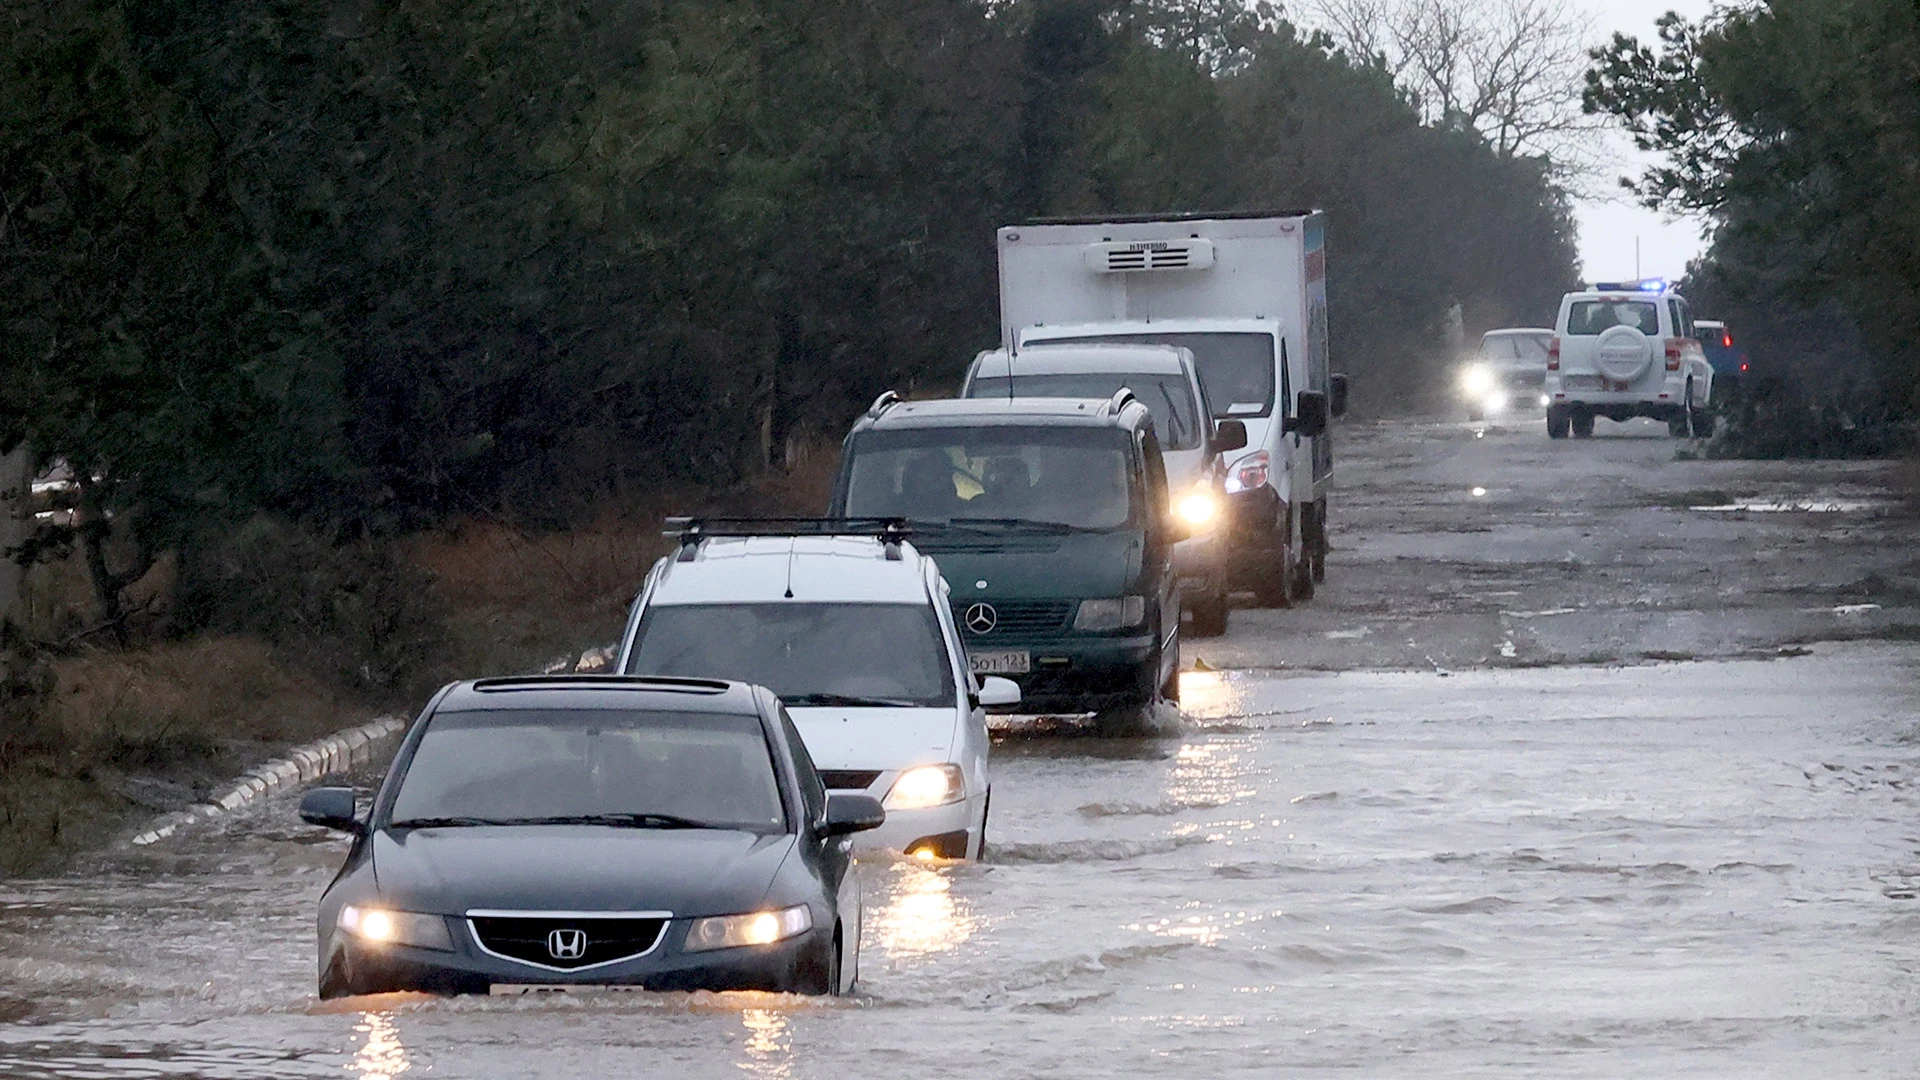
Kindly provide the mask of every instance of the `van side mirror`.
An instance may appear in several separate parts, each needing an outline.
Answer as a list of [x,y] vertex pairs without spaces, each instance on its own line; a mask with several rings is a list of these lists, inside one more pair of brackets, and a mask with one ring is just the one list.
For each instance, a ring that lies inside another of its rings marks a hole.
[[1285,420],[1283,432],[1312,437],[1322,434],[1327,430],[1330,421],[1328,396],[1323,392],[1308,390],[1298,392],[1296,415]]
[[299,805],[298,813],[302,821],[314,825],[356,834],[364,831],[364,825],[357,819],[354,789],[347,787],[320,787],[306,792]]
[[1346,374],[1336,373],[1330,376],[1330,413],[1333,418],[1340,418],[1346,414],[1348,406],[1349,378]]
[[819,831],[821,835],[829,837],[845,835],[879,828],[885,821],[885,812],[879,800],[867,795],[848,793],[829,793],[823,824]]
[[1244,448],[1248,440],[1247,431],[1243,421],[1230,419],[1218,422],[1209,447],[1213,453],[1225,453]]

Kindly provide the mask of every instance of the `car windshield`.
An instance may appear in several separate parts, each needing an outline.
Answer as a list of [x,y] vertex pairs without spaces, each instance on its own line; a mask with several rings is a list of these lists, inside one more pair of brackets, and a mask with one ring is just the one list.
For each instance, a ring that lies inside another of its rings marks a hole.
[[790,705],[952,706],[955,698],[953,675],[936,617],[929,605],[862,603],[814,603],[788,601],[750,604],[650,605],[638,630],[628,674],[723,678],[765,685]]
[[1114,428],[1074,427],[982,426],[917,428],[862,432],[853,443],[845,514],[854,517],[900,516],[928,523],[974,520],[1035,522],[1079,529],[1101,530],[1121,528],[1135,518],[1128,433]]
[[478,824],[550,823],[557,819],[629,819],[635,824],[677,822],[760,832],[783,831],[786,821],[771,754],[758,717],[716,713],[583,709],[554,710],[495,709],[435,713],[407,765],[388,817],[391,824],[423,823]]
[[1592,336],[1618,325],[1634,327],[1650,337],[1659,334],[1657,305],[1647,301],[1616,299],[1575,301],[1570,307],[1567,323],[1567,334],[1571,336]]
[[1550,335],[1513,334],[1487,335],[1482,341],[1481,357],[1489,361],[1511,365],[1539,363],[1544,364],[1549,358]]
[[1269,334],[1240,332],[1161,333],[1143,333],[1046,339],[1031,344],[1108,343],[1145,343],[1187,347],[1192,353],[1202,389],[1216,419],[1269,416],[1273,405],[1276,364],[1274,338]]
[[1195,400],[1192,386],[1185,376],[1174,374],[1161,375],[1137,373],[1080,373],[1024,374],[1011,377],[995,376],[977,377],[967,390],[970,398],[1017,396],[1071,398],[1108,398],[1125,386],[1151,411],[1164,450],[1191,450],[1202,445],[1202,433],[1199,404]]

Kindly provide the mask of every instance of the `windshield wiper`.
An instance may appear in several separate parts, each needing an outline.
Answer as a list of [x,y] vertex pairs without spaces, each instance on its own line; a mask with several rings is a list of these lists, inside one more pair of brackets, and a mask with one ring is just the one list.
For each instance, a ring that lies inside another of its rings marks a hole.
[[495,826],[515,823],[506,820],[466,816],[446,816],[413,818],[392,821],[388,823],[388,828],[426,828]]
[[996,527],[1054,534],[1064,534],[1078,531],[1079,527],[1065,523],[1001,517],[958,517],[950,519],[950,524],[962,527]]
[[669,814],[647,812],[643,813],[617,813],[556,815],[510,819],[501,823],[516,825],[599,825],[628,828],[688,829],[715,829],[728,827]]
[[906,708],[919,707],[919,703],[903,699],[871,697],[830,693],[811,693],[785,696],[781,699],[786,705],[803,707],[810,706],[871,707]]

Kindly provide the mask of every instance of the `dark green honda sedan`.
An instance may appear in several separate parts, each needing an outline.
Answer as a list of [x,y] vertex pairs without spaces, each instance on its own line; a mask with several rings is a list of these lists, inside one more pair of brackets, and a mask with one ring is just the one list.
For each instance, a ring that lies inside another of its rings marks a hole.
[[1165,472],[1148,409],[1123,390],[1110,399],[982,398],[909,402],[884,394],[854,427],[846,441],[831,512],[842,517],[903,517],[911,520],[915,547],[933,556],[947,581],[973,672],[1009,677],[1021,685],[1023,711],[1133,713],[1160,697],[1177,700],[1180,608],[1171,550],[1183,534],[1170,516]]

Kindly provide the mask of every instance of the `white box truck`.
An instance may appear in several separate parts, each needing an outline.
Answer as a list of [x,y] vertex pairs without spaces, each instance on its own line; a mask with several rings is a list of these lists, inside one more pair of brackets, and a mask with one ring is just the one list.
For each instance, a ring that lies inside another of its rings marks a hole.
[[1239,419],[1247,428],[1247,444],[1226,462],[1234,581],[1271,607],[1308,599],[1323,576],[1332,458],[1328,422],[1345,411],[1346,377],[1329,371],[1323,215],[1315,210],[1175,216],[1121,216],[1044,220],[998,230],[998,254],[1003,346],[1014,353],[1039,343],[1146,342],[1183,346],[1191,351],[1216,420]]

